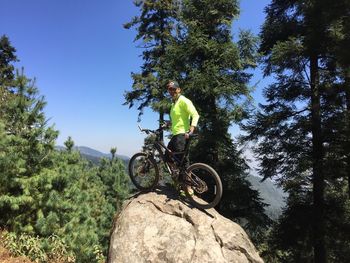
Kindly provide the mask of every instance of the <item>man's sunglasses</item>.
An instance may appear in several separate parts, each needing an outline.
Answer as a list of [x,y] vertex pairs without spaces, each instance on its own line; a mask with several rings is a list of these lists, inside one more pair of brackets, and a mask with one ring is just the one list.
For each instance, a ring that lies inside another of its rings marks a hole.
[[167,86],[167,89],[170,91],[174,91],[178,88],[171,86]]

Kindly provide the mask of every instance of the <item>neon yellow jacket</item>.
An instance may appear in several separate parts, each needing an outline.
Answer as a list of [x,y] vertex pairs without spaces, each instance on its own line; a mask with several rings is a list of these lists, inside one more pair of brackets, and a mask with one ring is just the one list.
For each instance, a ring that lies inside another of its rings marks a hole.
[[184,96],[180,95],[176,102],[172,104],[170,112],[172,134],[175,135],[183,133],[185,133],[189,130],[190,126],[190,118],[192,118],[191,126],[197,126],[198,121],[199,117],[198,113],[194,106],[192,102]]

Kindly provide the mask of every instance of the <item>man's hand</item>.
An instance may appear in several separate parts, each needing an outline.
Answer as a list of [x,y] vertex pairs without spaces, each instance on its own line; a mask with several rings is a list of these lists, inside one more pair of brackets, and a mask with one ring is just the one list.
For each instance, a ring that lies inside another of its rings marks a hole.
[[195,126],[190,126],[189,132],[185,133],[185,138],[188,139],[189,139],[190,135],[193,134],[194,130],[195,130]]

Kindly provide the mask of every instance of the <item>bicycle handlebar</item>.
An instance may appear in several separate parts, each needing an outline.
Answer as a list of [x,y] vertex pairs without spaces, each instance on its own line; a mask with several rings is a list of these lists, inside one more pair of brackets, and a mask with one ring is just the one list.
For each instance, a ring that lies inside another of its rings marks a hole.
[[162,129],[152,130],[148,129],[144,129],[139,126],[141,125],[138,125],[138,129],[139,128],[141,132],[145,132],[147,134],[152,133],[156,134],[160,132]]
[[[162,126],[162,127],[156,130],[144,129],[139,126],[141,125],[138,125],[138,129],[139,128],[141,132],[145,132],[148,136],[149,133],[158,134],[167,127]],[[190,134],[189,135],[190,138],[198,137],[198,134],[192,134],[194,133]]]

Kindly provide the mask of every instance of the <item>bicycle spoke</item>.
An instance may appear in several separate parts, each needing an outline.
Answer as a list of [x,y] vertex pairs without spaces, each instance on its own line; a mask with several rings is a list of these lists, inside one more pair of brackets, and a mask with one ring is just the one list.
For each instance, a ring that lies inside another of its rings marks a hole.
[[146,154],[142,153],[137,153],[139,154],[134,155],[130,161],[129,166],[129,173],[132,180],[134,184],[138,189],[143,190],[149,190],[151,189],[158,183],[159,175],[158,169],[156,164],[152,161],[149,158]]
[[188,168],[189,182],[185,181],[185,185],[187,185],[191,187],[194,193],[194,195],[187,194],[189,198],[193,201],[196,206],[206,209],[214,206],[220,201],[222,193],[222,187],[220,179],[214,169],[207,165],[198,163],[193,165]]

